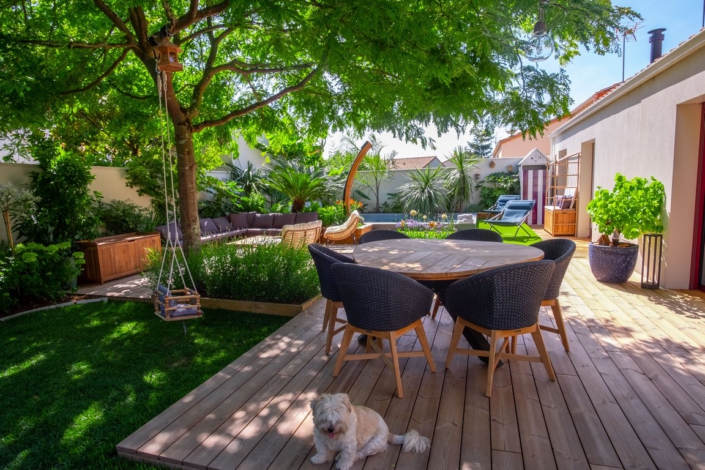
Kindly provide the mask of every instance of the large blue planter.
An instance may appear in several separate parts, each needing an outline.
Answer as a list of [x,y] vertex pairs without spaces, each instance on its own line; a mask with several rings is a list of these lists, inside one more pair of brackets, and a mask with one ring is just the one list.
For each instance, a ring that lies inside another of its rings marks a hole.
[[589,246],[589,263],[594,276],[598,281],[608,283],[624,283],[629,279],[635,268],[637,260],[639,247],[634,244],[616,247],[601,245],[591,243]]

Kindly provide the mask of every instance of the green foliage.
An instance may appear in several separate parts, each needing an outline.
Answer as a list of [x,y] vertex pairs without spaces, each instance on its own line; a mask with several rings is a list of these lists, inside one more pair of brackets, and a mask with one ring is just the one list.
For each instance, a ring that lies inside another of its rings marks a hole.
[[267,201],[263,195],[259,193],[254,192],[247,196],[242,196],[240,200],[240,212],[248,212],[267,213]]
[[389,213],[404,213],[404,206],[402,201],[398,192],[393,192],[391,193],[387,193],[388,199],[382,205],[382,212]]
[[17,221],[18,231],[30,241],[46,244],[67,240],[72,241],[97,238],[100,222],[98,215],[98,205],[100,194],[89,189],[90,184],[94,178],[90,170],[90,164],[78,155],[71,152],[66,152],[50,139],[35,138],[34,157],[39,163],[40,171],[31,173],[32,180],[30,186],[32,193],[38,198],[36,212],[22,214]]
[[519,194],[520,188],[519,174],[512,172],[495,172],[486,176],[484,180],[478,183],[480,194],[480,204],[483,210],[493,206],[499,196],[504,195]]
[[649,232],[658,233],[663,232],[662,217],[665,192],[663,184],[654,178],[647,179],[640,177],[636,177],[630,180],[618,173],[615,176],[615,184],[612,191],[598,187],[594,197],[587,206],[588,213],[604,238],[613,234],[612,244],[617,245],[620,234],[629,240],[638,238],[641,234]]
[[447,201],[448,191],[443,185],[441,172],[442,166],[433,169],[429,168],[415,170],[408,175],[409,182],[402,185],[399,189],[399,196],[406,211],[416,210],[421,214],[432,215],[438,212],[444,212],[447,207]]
[[271,163],[271,168],[267,176],[267,182],[274,189],[282,193],[291,199],[291,212],[300,212],[304,207],[306,202],[317,199],[326,194],[330,193],[332,189],[329,181],[326,176],[325,171],[321,168],[299,164],[282,158],[276,158]]
[[71,253],[71,243],[67,242],[45,246],[37,243],[17,244],[15,256],[0,255],[0,310],[7,309],[23,299],[44,299],[57,300],[61,299],[68,288],[69,282],[79,274],[81,270],[80,265],[85,264],[82,252]]
[[472,194],[474,190],[475,184],[474,174],[478,169],[477,164],[480,160],[480,157],[472,155],[458,147],[453,152],[449,161],[454,165],[447,167],[444,179],[444,185],[448,192],[448,206],[455,212],[461,212],[470,200]]
[[188,322],[188,335],[183,334],[181,322],[163,322],[153,315],[153,305],[130,302],[108,302],[82,305],[33,313],[3,323],[0,338],[0,389],[4,407],[0,417],[0,469],[17,469],[148,470],[156,467],[131,462],[117,455],[115,445],[239,357],[287,322],[290,318],[206,309],[202,319]]
[[229,171],[230,179],[238,184],[242,189],[245,195],[249,195],[253,193],[257,193],[266,192],[266,187],[264,184],[264,177],[261,170],[259,168],[255,168],[251,161],[248,161],[246,167],[242,168],[234,163],[233,159],[225,164]]
[[150,233],[155,231],[157,226],[162,220],[156,215],[154,211],[143,207],[129,201],[112,200],[107,203],[101,204],[99,215],[101,222],[105,228],[105,235],[115,235],[135,232],[142,233]]
[[211,198],[200,202],[200,206],[199,213],[200,217],[211,218],[226,216],[231,213],[240,212],[240,200],[243,192],[241,187],[236,182],[232,181],[224,182],[209,176],[210,186],[206,191]]
[[472,140],[468,142],[467,150],[472,155],[481,158],[491,158],[494,145],[494,137],[493,133],[494,127],[491,122],[484,120],[475,125],[470,132]]
[[341,204],[333,204],[335,205],[324,206],[317,209],[318,214],[323,226],[326,227],[334,225],[339,225],[346,221],[345,207]]
[[[222,243],[210,243],[202,246],[200,250],[188,254],[188,264],[197,287],[202,295],[215,298],[282,303],[302,303],[319,293],[318,276],[307,248],[296,248],[276,243],[256,245],[238,245]],[[150,258],[150,266],[145,274],[153,284],[156,284],[162,256],[154,252]],[[180,277],[175,275],[175,288],[180,287]]]
[[14,243],[12,237],[12,221],[16,221],[22,219],[25,214],[33,214],[36,210],[36,205],[38,198],[32,194],[29,190],[22,188],[18,188],[9,183],[4,184],[0,182],[0,211],[3,215],[3,220],[5,227],[8,241],[10,240],[10,247],[14,252]]

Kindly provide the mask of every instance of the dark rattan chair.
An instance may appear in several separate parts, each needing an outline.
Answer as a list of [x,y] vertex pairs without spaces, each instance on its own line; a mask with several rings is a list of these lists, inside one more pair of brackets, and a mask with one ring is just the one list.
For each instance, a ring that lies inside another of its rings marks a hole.
[[[457,317],[445,365],[449,367],[454,355],[458,353],[489,357],[486,396],[490,398],[494,370],[501,358],[543,362],[550,380],[556,379],[543,341],[538,323],[538,313],[556,264],[549,260],[544,260],[502,267],[490,270],[452,284],[445,292],[445,308]],[[463,349],[458,348],[459,340],[465,326],[490,337],[490,351]],[[540,357],[511,354],[509,350],[509,339],[525,333],[531,333]],[[497,341],[503,339],[502,343],[497,352]]]
[[336,323],[346,324],[346,320],[337,316],[338,309],[343,307],[342,300],[335,280],[331,270],[332,265],[338,263],[355,263],[352,259],[336,252],[323,246],[311,243],[308,247],[317,270],[322,296],[327,299],[322,330],[328,329],[328,334],[326,344],[326,354],[330,354],[333,337],[345,328],[342,326],[336,329]]
[[452,233],[445,238],[448,240],[459,240],[476,241],[497,242],[502,243],[504,238],[498,233],[490,230],[482,229],[467,229]]
[[[555,270],[554,270],[543,300],[540,306],[550,306],[552,310],[556,323],[557,328],[545,325],[539,325],[542,330],[559,334],[563,345],[566,351],[570,350],[563,317],[559,301],[560,288],[565,275],[576,248],[575,244],[572,240],[566,239],[556,238],[532,244],[533,247],[540,249],[544,252],[544,260],[551,260],[555,262]],[[513,339],[512,346],[512,353],[516,348],[516,344]]]
[[[502,243],[503,241],[502,236],[496,232],[484,229],[467,229],[452,233],[445,238],[448,240],[457,240],[478,241],[497,242]],[[431,312],[432,318],[435,319],[439,308],[442,303],[437,295],[434,300]]]
[[[431,371],[435,373],[435,366],[421,320],[428,313],[433,295],[430,290],[413,280],[400,274],[357,265],[337,263],[331,268],[342,299],[348,320],[333,375],[337,377],[345,360],[366,360],[380,357],[394,370],[398,398],[404,398],[400,371],[398,357],[425,357]],[[412,351],[398,352],[396,343],[398,338],[410,330],[415,330],[423,351]],[[368,335],[367,353],[352,355],[347,353],[354,331]],[[381,347],[383,338],[389,340],[390,353],[384,353]],[[369,339],[373,337],[378,338],[376,342]]]
[[378,241],[394,239],[408,239],[409,237],[402,233],[395,230],[373,230],[364,234],[360,237],[359,244],[368,243]]

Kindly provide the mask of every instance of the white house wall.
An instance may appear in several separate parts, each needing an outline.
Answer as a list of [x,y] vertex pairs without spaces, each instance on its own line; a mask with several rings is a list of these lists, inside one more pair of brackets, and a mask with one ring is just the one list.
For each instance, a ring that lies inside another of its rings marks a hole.
[[[621,173],[628,177],[654,177],[664,184],[666,193],[666,229],[664,233],[664,257],[662,285],[672,288],[689,288],[698,163],[700,105],[705,99],[705,48],[701,48],[588,117],[552,137],[552,157],[565,150],[570,154],[590,149],[589,143],[594,140],[595,154],[593,188],[599,186],[612,189],[615,173]],[[578,236],[588,236],[589,224],[579,226]],[[582,210],[578,217],[587,218],[584,208],[589,198],[583,198]],[[581,170],[582,184],[590,174]],[[599,236],[593,229],[592,239]]]

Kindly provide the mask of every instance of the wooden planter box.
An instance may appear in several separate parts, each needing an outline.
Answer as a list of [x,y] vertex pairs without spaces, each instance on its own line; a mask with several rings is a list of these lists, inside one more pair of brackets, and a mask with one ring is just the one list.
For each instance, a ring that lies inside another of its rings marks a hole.
[[555,236],[561,235],[574,236],[576,233],[576,209],[559,209],[557,210],[550,206],[546,206],[544,212],[544,228],[550,235]]
[[[364,234],[373,230],[373,224],[369,223],[357,227],[355,231],[354,238],[351,236],[345,239],[339,241],[335,241],[327,242],[330,244],[337,244],[341,245],[350,244],[358,244],[360,237]],[[323,235],[323,232],[325,232],[325,227],[321,234],[319,244],[327,244],[326,240]]]
[[161,252],[161,241],[159,233],[140,235],[136,233],[100,238],[88,241],[81,241],[77,243],[78,249],[84,253],[86,263],[79,279],[80,283],[97,283],[102,284],[107,281],[137,273],[143,271],[146,265],[146,249],[151,249]]
[[316,301],[321,297],[319,295],[301,304],[285,304],[262,302],[246,301],[225,299],[209,298],[201,298],[200,303],[203,308],[219,309],[273,315],[293,317],[310,307]]

